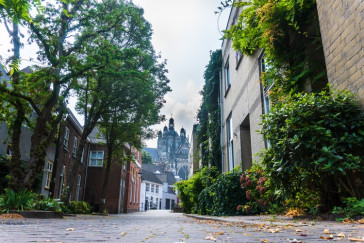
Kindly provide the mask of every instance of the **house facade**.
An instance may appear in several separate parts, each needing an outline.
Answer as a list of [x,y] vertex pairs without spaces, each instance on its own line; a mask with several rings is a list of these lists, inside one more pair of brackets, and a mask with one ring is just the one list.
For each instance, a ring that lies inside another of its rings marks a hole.
[[322,40],[327,70],[327,76],[332,88],[343,90],[349,90],[358,96],[360,105],[364,110],[364,22],[363,17],[364,5],[364,1],[350,0],[317,0],[317,6]]
[[[222,134],[221,138],[222,155],[223,159],[222,164],[222,168],[225,172],[231,170],[239,165],[245,170],[251,167],[252,163],[255,159],[254,154],[262,150],[266,145],[263,137],[255,131],[260,129],[261,115],[269,110],[268,90],[264,90],[260,80],[260,73],[265,70],[264,59],[264,52],[258,48],[251,56],[246,56],[233,49],[231,40],[225,39],[222,45],[222,56],[223,60],[220,84],[220,95]],[[241,9],[236,8],[232,8],[227,26],[228,29],[237,22]]]

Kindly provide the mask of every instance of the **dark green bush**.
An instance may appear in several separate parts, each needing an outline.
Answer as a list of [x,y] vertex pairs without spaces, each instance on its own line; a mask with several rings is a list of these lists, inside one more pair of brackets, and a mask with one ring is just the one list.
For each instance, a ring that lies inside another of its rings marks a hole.
[[216,168],[209,168],[205,167],[201,172],[197,173],[189,180],[179,182],[176,184],[178,189],[180,198],[182,202],[182,206],[185,213],[194,213],[214,215],[232,215],[237,214],[236,207],[242,200],[244,194],[244,190],[240,188],[239,181],[241,173],[236,171],[233,171],[219,175],[219,174]]
[[193,177],[188,180],[182,181],[175,184],[179,192],[179,196],[182,202],[181,204],[185,213],[195,213],[199,212],[198,206],[200,193],[207,187],[211,185],[214,181],[219,173],[216,167],[209,168],[205,166],[200,172],[196,173]]
[[[242,173],[234,170],[227,173],[224,173],[219,176],[210,187],[207,188],[210,195],[209,197],[200,197],[201,205],[211,206],[208,200],[213,199],[212,204],[212,209],[206,208],[205,207],[205,211],[212,215],[222,216],[229,215],[233,215],[237,214],[237,205],[241,203],[244,199],[245,190],[240,187],[239,179]],[[203,210],[200,211],[203,212]]]
[[262,153],[262,161],[277,191],[281,190],[287,198],[295,198],[299,194],[319,194],[322,209],[328,210],[341,203],[342,198],[353,197],[360,199],[364,197],[364,162],[363,158],[364,136],[364,116],[352,95],[346,92],[320,92],[322,93],[300,94],[284,98],[273,106],[269,113],[263,116],[263,127],[262,134],[270,143],[270,147]]
[[9,159],[8,157],[4,155],[0,155],[0,194],[4,193],[6,188],[8,187],[8,177],[10,173],[9,164]]
[[66,211],[67,213],[78,214],[87,214],[91,213],[91,207],[88,202],[82,201],[71,201],[68,206],[68,207]]

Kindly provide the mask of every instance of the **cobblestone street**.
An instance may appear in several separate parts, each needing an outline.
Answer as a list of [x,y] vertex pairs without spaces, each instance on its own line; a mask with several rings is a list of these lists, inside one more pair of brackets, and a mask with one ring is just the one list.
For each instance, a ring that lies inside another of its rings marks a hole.
[[[237,217],[223,218],[226,222],[218,221],[197,219],[180,214],[171,213],[167,211],[149,211],[124,215],[100,216],[88,216],[66,217],[62,219],[47,220],[43,219],[22,219],[0,220],[0,241],[5,242],[132,242],[155,242],[159,243],[188,242],[254,242],[326,242],[327,240],[320,238],[333,236],[333,240],[343,242],[349,242],[349,238],[361,239],[364,235],[364,224],[345,224],[333,222],[325,222],[280,220],[272,216],[260,217]],[[327,234],[323,233],[325,229],[331,231]],[[346,238],[337,236],[341,232]],[[246,219],[250,221],[241,221]]]

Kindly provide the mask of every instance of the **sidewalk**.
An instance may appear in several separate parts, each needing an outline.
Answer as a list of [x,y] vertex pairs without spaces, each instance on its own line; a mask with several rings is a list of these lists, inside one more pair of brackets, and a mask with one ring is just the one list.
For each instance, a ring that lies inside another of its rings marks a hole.
[[305,219],[298,219],[285,216],[275,215],[253,216],[207,216],[192,214],[185,214],[185,216],[192,218],[201,223],[217,223],[250,229],[250,235],[255,235],[260,237],[258,238],[266,238],[268,242],[278,242],[274,235],[284,234],[291,235],[289,242],[318,242],[332,240],[343,242],[364,242],[364,224],[360,224],[357,220],[349,223],[345,223],[333,221]]

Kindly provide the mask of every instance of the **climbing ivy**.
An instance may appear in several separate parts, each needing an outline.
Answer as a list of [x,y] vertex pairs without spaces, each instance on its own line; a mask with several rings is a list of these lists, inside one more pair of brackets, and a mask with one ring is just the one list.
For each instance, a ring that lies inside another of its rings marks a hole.
[[197,136],[198,146],[201,150],[200,154],[203,166],[216,166],[221,172],[221,160],[220,137],[220,110],[218,101],[219,97],[219,73],[221,69],[222,61],[222,54],[221,50],[217,50],[210,53],[210,60],[205,70],[204,75],[205,82],[202,93],[203,97],[201,105],[197,115],[200,126]]
[[273,100],[286,95],[305,91],[309,92],[314,91],[320,91],[326,87],[327,79],[325,63],[319,26],[316,4],[316,0],[252,0],[243,2],[237,1],[232,6],[242,9],[237,22],[230,29],[225,32],[225,37],[232,40],[234,49],[241,51],[244,55],[251,55],[259,48],[264,50],[265,54],[265,59],[269,67],[262,77],[263,84],[267,84],[274,79],[274,84],[271,89],[270,96]]

